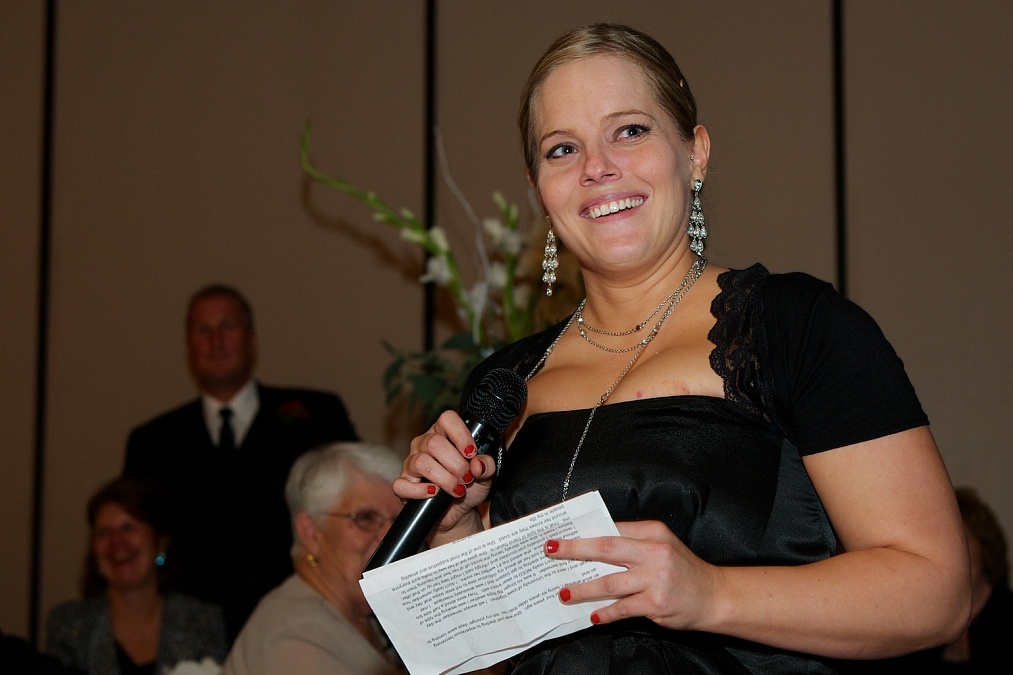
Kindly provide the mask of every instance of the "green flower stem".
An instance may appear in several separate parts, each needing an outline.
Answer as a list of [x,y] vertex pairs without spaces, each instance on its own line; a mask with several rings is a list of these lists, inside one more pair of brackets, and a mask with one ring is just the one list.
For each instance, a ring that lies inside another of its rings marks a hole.
[[374,218],[380,221],[416,234],[415,240],[431,255],[444,258],[450,277],[447,285],[460,308],[464,311],[468,324],[476,327],[474,338],[480,345],[484,337],[484,333],[477,319],[475,311],[465,293],[458,266],[452,252],[437,245],[426,228],[414,215],[406,211],[398,213],[372,192],[366,192],[343,180],[329,176],[318,170],[309,160],[309,145],[312,125],[308,121],[302,136],[300,151],[300,161],[305,172],[316,182],[345,193],[374,211]]
[[492,195],[503,229],[494,228],[493,241],[498,248],[493,252],[505,269],[501,288],[492,287],[492,257],[484,259],[485,223],[480,221],[447,174],[446,181],[477,228],[479,254],[483,256],[486,297],[475,302],[462,280],[461,273],[445,233],[439,228],[428,228],[408,209],[396,211],[373,193],[361,190],[346,181],[326,175],[309,161],[310,126],[308,122],[301,138],[300,159],[303,170],[316,182],[344,193],[371,209],[375,220],[398,228],[403,238],[417,244],[441,265],[439,284],[447,287],[455,302],[459,318],[467,324],[468,330],[452,336],[436,349],[425,351],[399,349],[384,343],[393,360],[382,376],[388,403],[403,396],[415,411],[420,413],[424,428],[432,424],[443,410],[457,407],[466,380],[473,367],[498,347],[526,336],[532,332],[538,293],[532,291],[522,305],[517,302],[523,277],[517,272],[525,245],[518,235],[519,219],[517,206],[509,203],[499,191]]

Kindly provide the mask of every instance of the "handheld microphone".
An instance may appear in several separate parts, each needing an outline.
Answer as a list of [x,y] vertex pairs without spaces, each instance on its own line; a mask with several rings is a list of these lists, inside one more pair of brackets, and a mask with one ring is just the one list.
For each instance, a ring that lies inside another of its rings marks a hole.
[[[513,371],[503,368],[498,368],[490,371],[479,383],[464,410],[468,426],[474,440],[478,454],[487,454],[498,448],[500,437],[503,432],[518,415],[526,400],[527,392],[525,381]],[[418,553],[435,526],[445,513],[453,500],[453,495],[441,490],[431,498],[408,500],[364,568],[365,572]]]

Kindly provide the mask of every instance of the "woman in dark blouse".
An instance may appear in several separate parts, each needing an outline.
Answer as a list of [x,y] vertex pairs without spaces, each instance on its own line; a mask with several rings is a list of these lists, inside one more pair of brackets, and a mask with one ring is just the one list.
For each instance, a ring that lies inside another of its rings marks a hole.
[[[624,566],[628,571],[560,589],[559,601],[615,600],[589,617],[587,630],[533,647],[516,662],[514,673],[710,673],[835,672],[847,668],[842,660],[889,658],[956,638],[966,621],[969,605],[967,551],[950,482],[902,364],[870,317],[825,284],[805,275],[772,275],[760,266],[735,271],[711,266],[703,256],[706,229],[699,196],[708,172],[710,137],[698,121],[690,88],[670,54],[650,37],[622,25],[598,24],[571,31],[553,44],[531,72],[519,116],[528,174],[549,222],[544,278],[554,280],[556,237],[580,263],[586,296],[569,320],[496,353],[470,377],[473,384],[491,367],[510,367],[527,379],[529,397],[498,458],[479,456],[462,418],[450,410],[413,443],[394,491],[403,498],[426,499],[431,484],[458,496],[430,540],[438,545],[585,491],[599,489],[622,534],[618,538],[546,541],[544,554],[556,558],[593,559]],[[477,506],[489,499],[488,518]]]

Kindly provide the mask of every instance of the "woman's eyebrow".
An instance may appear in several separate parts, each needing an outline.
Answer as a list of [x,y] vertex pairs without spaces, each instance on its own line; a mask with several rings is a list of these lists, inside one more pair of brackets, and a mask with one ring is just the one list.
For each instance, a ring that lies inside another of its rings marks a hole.
[[[612,122],[618,119],[629,116],[638,115],[642,115],[649,118],[651,121],[656,123],[656,119],[650,114],[644,111],[637,109],[632,109],[628,110],[623,110],[609,113],[603,116],[600,120],[604,123]],[[539,146],[552,136],[561,135],[569,135],[572,133],[565,129],[557,129],[546,133],[541,136],[538,141]]]

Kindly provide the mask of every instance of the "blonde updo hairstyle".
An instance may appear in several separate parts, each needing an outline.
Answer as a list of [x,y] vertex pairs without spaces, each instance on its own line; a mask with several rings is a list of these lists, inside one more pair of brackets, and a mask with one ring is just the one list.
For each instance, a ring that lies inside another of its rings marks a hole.
[[655,100],[670,116],[683,139],[688,142],[694,138],[694,129],[697,125],[697,107],[689,86],[671,54],[653,38],[625,25],[609,23],[596,23],[575,29],[561,36],[552,44],[535,65],[522,92],[518,123],[523,144],[525,162],[532,181],[537,184],[539,157],[534,115],[540,88],[547,77],[562,65],[585,58],[600,55],[610,55],[625,59],[634,65],[642,72]]

